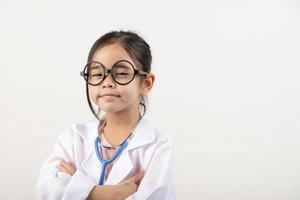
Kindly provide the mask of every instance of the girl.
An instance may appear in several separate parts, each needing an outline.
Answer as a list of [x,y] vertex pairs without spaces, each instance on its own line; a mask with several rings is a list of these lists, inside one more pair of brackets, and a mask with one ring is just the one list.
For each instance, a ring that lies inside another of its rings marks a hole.
[[[137,34],[129,31],[113,31],[102,36],[93,45],[88,56],[88,62],[81,73],[86,83],[87,100],[90,108],[97,119],[89,122],[72,125],[59,135],[56,142],[52,153],[43,163],[37,185],[37,198],[43,200],[52,199],[50,200],[63,199],[68,200],[97,199],[158,200],[175,200],[175,189],[172,177],[172,169],[171,169],[173,149],[170,136],[161,133],[152,125],[144,114],[146,110],[145,100],[154,83],[155,77],[151,72],[151,62],[152,58],[149,45]],[[92,102],[98,107],[98,113],[93,109]]]

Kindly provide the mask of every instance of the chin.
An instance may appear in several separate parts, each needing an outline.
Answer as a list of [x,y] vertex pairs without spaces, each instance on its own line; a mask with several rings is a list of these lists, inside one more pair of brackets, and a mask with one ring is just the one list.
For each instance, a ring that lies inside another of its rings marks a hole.
[[107,113],[116,113],[121,111],[123,109],[119,109],[114,107],[115,108],[111,107],[103,107],[101,108],[100,106],[101,111],[103,111]]

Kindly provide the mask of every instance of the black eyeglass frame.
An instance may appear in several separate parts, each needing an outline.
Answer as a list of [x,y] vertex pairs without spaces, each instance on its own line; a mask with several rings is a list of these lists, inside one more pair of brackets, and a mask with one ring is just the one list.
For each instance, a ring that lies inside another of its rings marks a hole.
[[[90,85],[95,86],[99,85],[107,78],[110,73],[114,82],[120,85],[126,85],[133,81],[136,75],[146,76],[150,73],[148,73],[142,70],[138,69],[135,68],[132,63],[126,60],[118,60],[118,61],[114,63],[111,69],[107,69],[103,64],[97,61],[91,61],[86,64],[83,70],[83,71],[80,72],[80,76],[83,76],[84,80]],[[118,62],[119,64],[121,62],[126,62],[133,68],[134,74],[132,78],[129,82],[125,83],[120,83],[117,81],[116,81],[114,76],[112,72],[114,67],[117,66]],[[92,63],[96,63],[101,65],[100,66],[104,69],[104,76],[100,82],[96,84],[91,84],[88,80],[88,75],[89,74],[85,73],[87,67]]]

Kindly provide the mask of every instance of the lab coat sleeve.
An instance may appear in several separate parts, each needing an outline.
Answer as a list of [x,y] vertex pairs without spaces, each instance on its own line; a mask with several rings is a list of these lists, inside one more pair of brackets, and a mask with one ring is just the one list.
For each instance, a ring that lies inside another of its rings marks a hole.
[[86,199],[91,191],[95,184],[91,177],[90,177],[82,170],[80,166],[77,166],[77,170],[73,176],[67,174],[59,171],[56,167],[61,159],[74,162],[74,132],[71,127],[58,136],[51,154],[44,162],[41,169],[37,184],[37,200],[79,200]]
[[173,144],[170,136],[168,136],[166,140],[165,140],[159,144],[155,151],[148,167],[136,193],[128,197],[126,200],[172,200],[176,199],[176,195],[175,186],[172,174],[173,152]]

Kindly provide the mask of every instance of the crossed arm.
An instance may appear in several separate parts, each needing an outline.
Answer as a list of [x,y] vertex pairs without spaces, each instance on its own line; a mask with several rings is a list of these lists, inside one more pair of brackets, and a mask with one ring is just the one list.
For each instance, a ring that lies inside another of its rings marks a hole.
[[[132,177],[116,185],[101,185],[94,186],[94,187],[90,192],[88,197],[87,200],[123,200],[125,199],[136,191],[141,180],[144,174],[144,172],[140,171]],[[72,176],[76,171],[76,166],[71,162],[66,162],[65,160],[61,160],[58,166],[57,167],[59,170]]]

